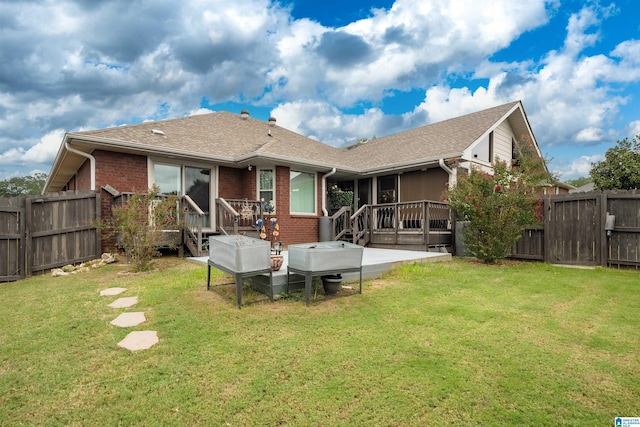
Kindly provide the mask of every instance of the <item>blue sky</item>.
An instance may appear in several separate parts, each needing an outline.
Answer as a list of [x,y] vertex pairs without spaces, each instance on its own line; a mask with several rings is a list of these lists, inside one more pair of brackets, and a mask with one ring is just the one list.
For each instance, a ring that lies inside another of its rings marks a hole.
[[276,117],[279,125],[338,147],[364,137],[381,136],[521,99],[541,150],[551,161],[549,167],[565,180],[588,175],[591,163],[599,161],[616,140],[640,134],[640,4],[637,0],[600,1],[514,0],[407,0],[293,1],[160,0],[118,1],[67,0],[14,2],[0,0],[0,180],[39,171],[48,172],[65,133],[201,113],[207,109],[237,112],[247,108],[255,118]]

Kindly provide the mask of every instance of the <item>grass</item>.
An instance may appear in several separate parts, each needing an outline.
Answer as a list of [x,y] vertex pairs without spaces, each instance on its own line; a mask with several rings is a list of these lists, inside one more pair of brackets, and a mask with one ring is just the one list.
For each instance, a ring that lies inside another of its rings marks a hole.
[[[158,272],[124,275],[124,266],[112,265],[89,273],[57,278],[42,276],[0,286],[0,425],[182,425],[247,426],[304,425],[351,426],[355,425],[414,426],[471,423],[478,425],[611,425],[615,416],[640,416],[640,276],[639,272],[609,269],[579,270],[534,263],[510,263],[494,267],[457,260],[450,263],[404,266],[381,279],[365,282],[363,294],[325,300],[306,307],[303,302],[292,299],[250,305],[238,310],[228,298],[206,289],[206,266],[170,257],[160,259]],[[147,351],[130,352],[115,345],[132,330],[157,330],[161,342]],[[113,309],[106,306],[117,297],[99,297],[99,291],[114,285],[129,288],[123,296],[139,296],[139,304],[128,309]],[[148,322],[133,328],[118,328],[109,324],[121,311],[144,311]]]

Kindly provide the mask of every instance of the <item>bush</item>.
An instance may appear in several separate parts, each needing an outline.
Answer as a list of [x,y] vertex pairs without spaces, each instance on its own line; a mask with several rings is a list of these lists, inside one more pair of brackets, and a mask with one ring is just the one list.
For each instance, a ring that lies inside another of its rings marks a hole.
[[529,173],[534,169],[530,168],[526,174],[522,165],[518,168],[512,168],[503,162],[497,162],[493,165],[494,173],[490,174],[473,168],[469,175],[459,176],[457,186],[448,190],[448,203],[455,211],[460,220],[470,221],[469,226],[465,228],[463,238],[469,253],[487,263],[492,263],[509,255],[513,246],[520,237],[525,228],[539,223],[542,218],[542,204],[535,192],[536,185],[540,183],[540,175]]
[[160,196],[158,187],[154,186],[150,190],[148,194],[134,193],[124,206],[114,206],[112,210],[113,218],[111,228],[117,236],[118,245],[124,250],[128,261],[132,264],[134,271],[147,271],[153,267],[152,258],[160,254],[158,250],[164,246],[171,246],[162,230],[177,230],[181,228],[179,217],[179,199],[175,196]]

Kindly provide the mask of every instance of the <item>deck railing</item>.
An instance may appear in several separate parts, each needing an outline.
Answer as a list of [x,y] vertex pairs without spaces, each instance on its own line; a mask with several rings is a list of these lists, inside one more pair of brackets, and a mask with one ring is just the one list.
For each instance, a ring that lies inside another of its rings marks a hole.
[[262,217],[262,209],[260,201],[243,199],[228,199],[220,198],[216,200],[218,216],[218,230],[224,234],[244,234],[257,232],[256,224],[258,219]]
[[441,246],[448,246],[452,244],[452,212],[446,203],[425,200],[421,201],[368,205],[362,207],[352,215],[350,224],[354,242],[363,245],[370,243],[377,244],[422,246],[426,249]]
[[369,243],[371,218],[371,205],[364,205],[351,216],[350,221],[351,227],[352,229],[353,243],[365,246]]
[[203,229],[206,215],[198,205],[194,202],[190,196],[186,195],[182,197],[182,210],[184,213],[184,242],[189,250],[194,255],[200,255],[203,249]]
[[351,207],[344,206],[331,216],[332,232],[332,240],[342,240],[350,235],[352,231],[351,222]]

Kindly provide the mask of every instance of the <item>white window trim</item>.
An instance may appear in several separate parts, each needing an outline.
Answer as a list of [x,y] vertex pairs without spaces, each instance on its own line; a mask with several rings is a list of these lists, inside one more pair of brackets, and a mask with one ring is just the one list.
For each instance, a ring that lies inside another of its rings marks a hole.
[[272,182],[273,188],[265,191],[272,191],[273,196],[274,214],[277,212],[276,191],[276,170],[275,166],[273,167],[261,167],[257,168],[256,173],[256,195],[257,195],[256,199],[262,202],[269,202],[269,200],[261,200],[260,193],[261,190],[260,185],[260,172],[264,170],[268,170],[272,171],[273,177],[273,184]]

